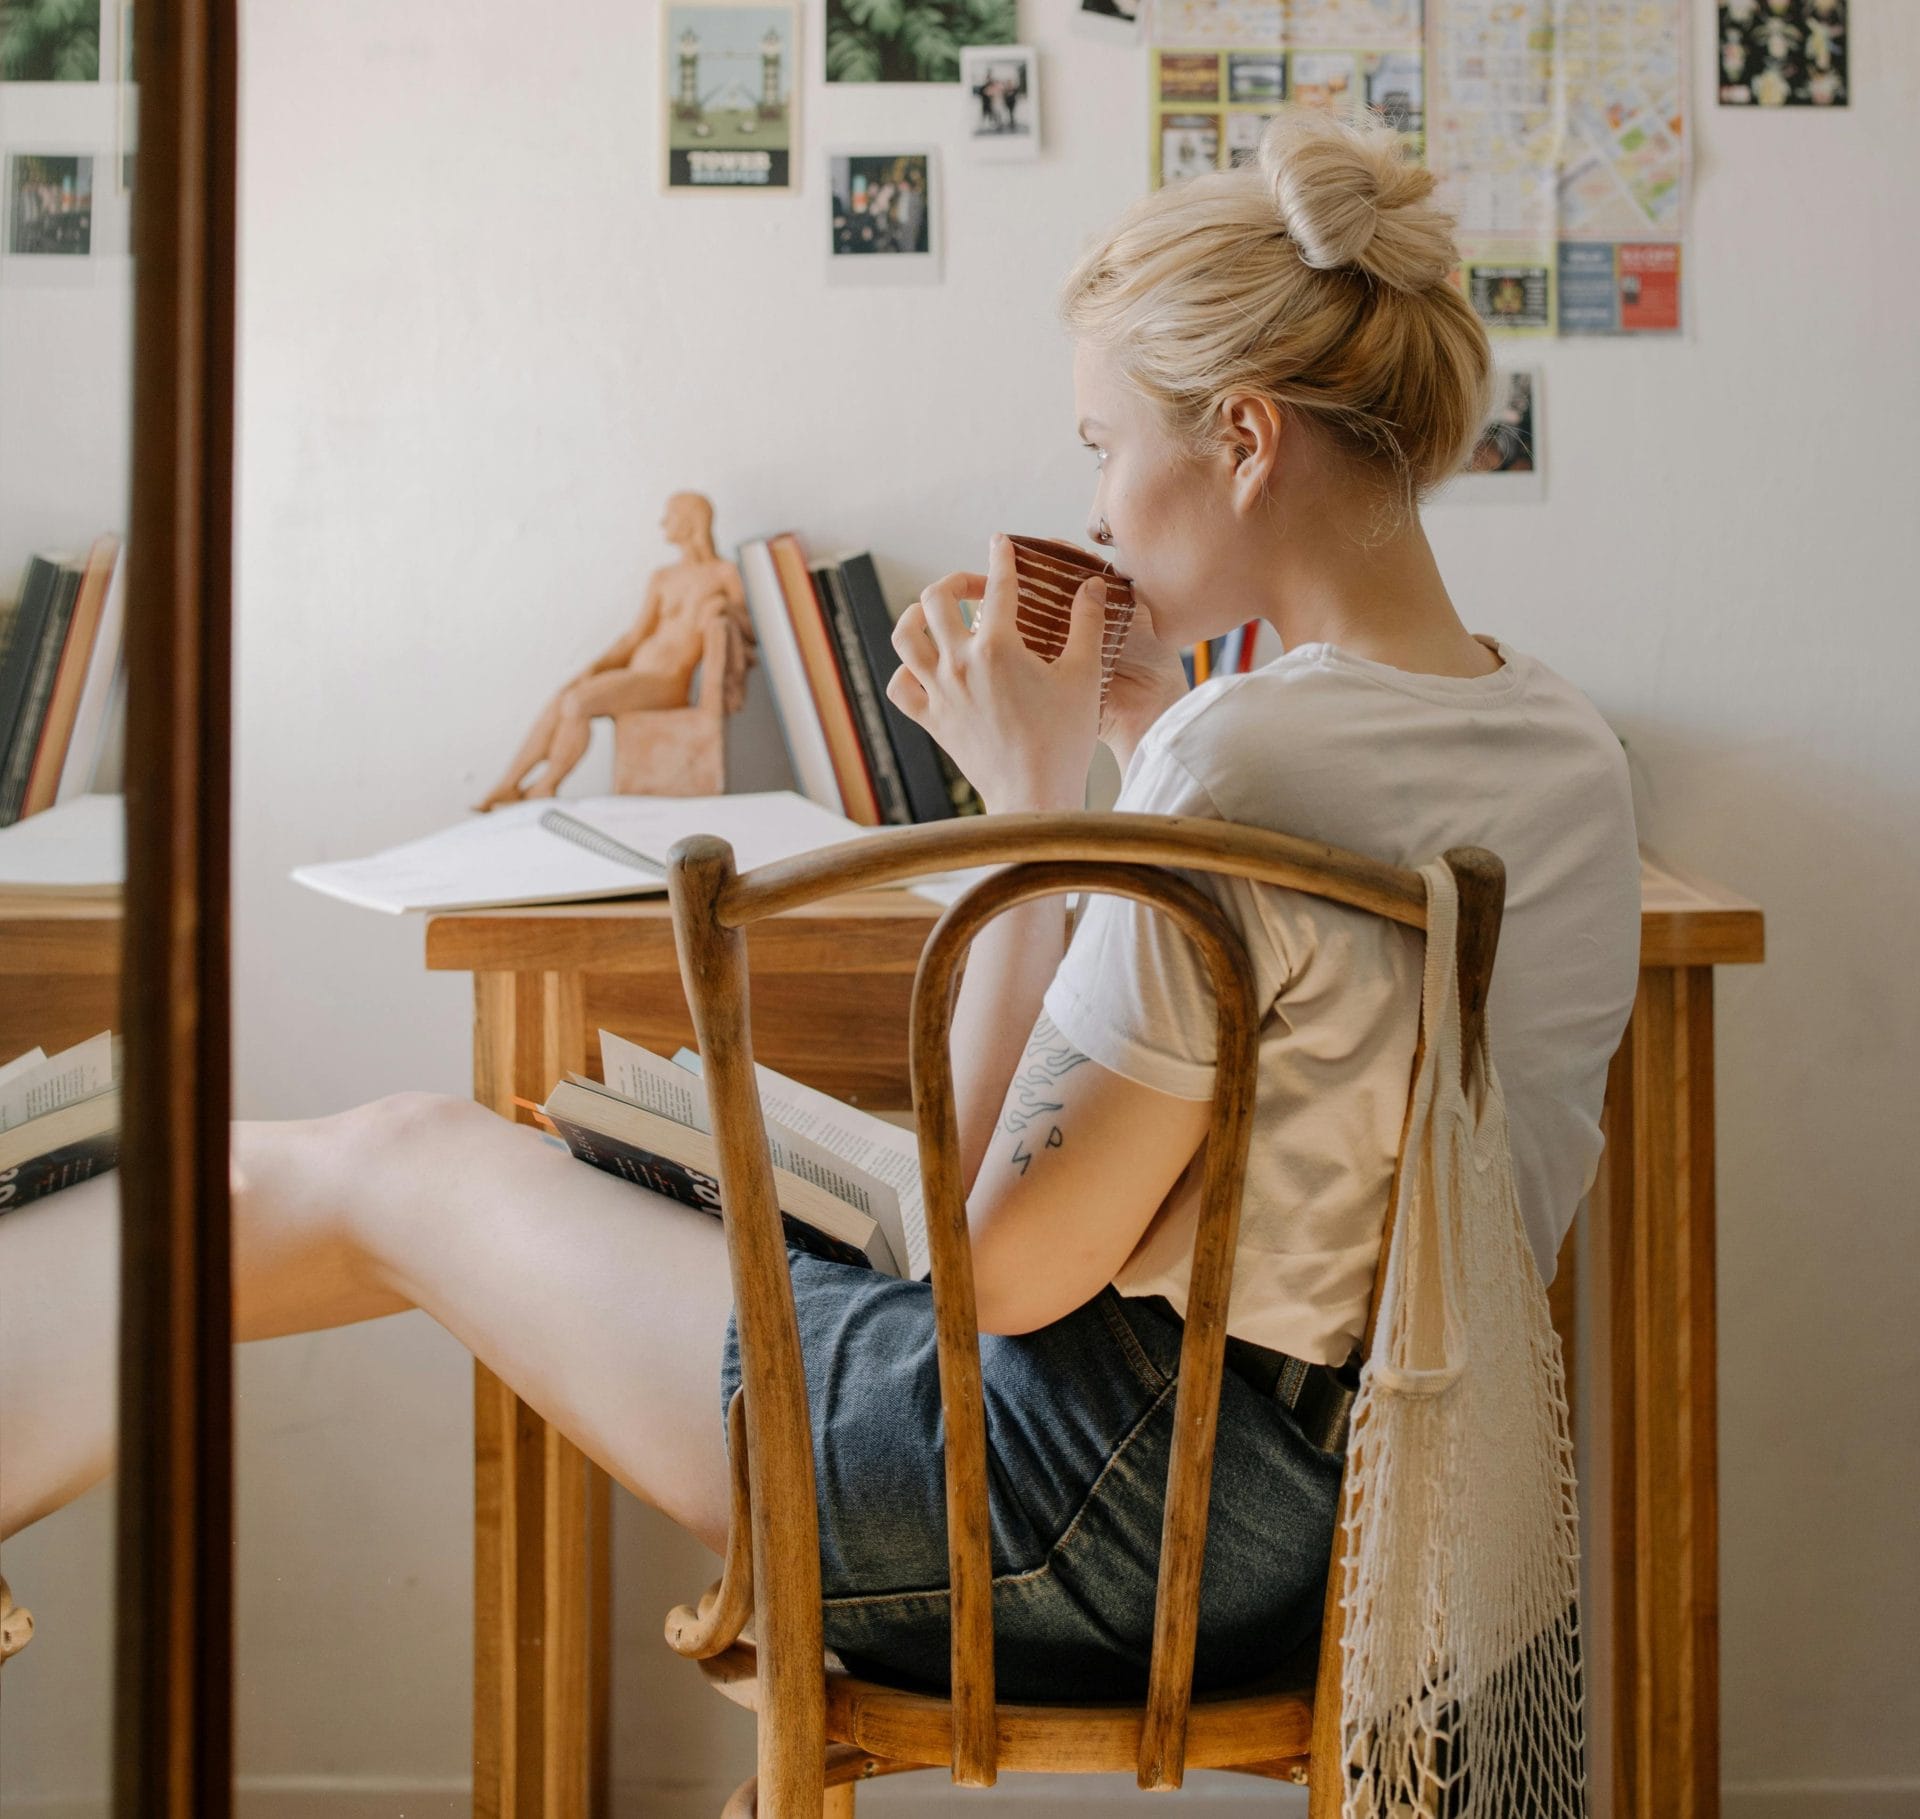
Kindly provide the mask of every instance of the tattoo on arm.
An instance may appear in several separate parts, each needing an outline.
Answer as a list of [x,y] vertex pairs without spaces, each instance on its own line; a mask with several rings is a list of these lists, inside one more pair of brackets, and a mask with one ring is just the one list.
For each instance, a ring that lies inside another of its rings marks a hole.
[[[1017,1138],[1010,1161],[1018,1166],[1023,1177],[1033,1157],[1033,1153]],[[1058,1125],[1053,1125],[1042,1147],[1052,1149],[1063,1145],[1063,1135]]]
[[[1003,1120],[1003,1128],[1016,1139],[1010,1160],[1024,1176],[1035,1154],[1021,1136],[1038,1120],[1051,1118],[1062,1110],[1064,1102],[1058,1096],[1058,1081],[1089,1058],[1072,1046],[1043,1011],[1038,1020],[1021,1068],[1012,1084],[1009,1105]],[[1064,1139],[1060,1124],[1051,1122],[1041,1148],[1061,1148]]]

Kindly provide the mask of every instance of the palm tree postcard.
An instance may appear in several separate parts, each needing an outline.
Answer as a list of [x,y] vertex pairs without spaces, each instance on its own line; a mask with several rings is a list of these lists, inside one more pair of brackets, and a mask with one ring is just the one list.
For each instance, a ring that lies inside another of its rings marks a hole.
[[664,187],[668,193],[747,191],[791,193],[797,188],[797,52],[799,24],[797,1],[702,0],[697,4],[668,4],[662,8],[664,38],[661,107],[665,138]]
[[0,78],[10,82],[94,82],[100,78],[100,0],[0,0]]
[[958,83],[961,79],[960,50],[971,45],[1010,45],[1018,42],[1016,0],[826,0],[826,78],[829,83]]

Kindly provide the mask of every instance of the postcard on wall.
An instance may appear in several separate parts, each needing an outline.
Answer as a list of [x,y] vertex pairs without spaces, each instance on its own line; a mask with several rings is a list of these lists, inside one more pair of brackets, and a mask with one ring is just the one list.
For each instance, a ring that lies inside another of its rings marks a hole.
[[701,0],[697,3],[672,2],[663,6],[662,91],[659,98],[663,132],[663,189],[671,195],[732,191],[792,193],[798,188],[798,0]]
[[79,154],[9,153],[5,160],[5,252],[11,257],[85,259],[93,253],[94,157]]
[[5,0],[0,5],[0,79],[9,82],[97,82],[101,75],[101,0]]
[[1497,402],[1466,469],[1438,494],[1435,502],[1480,503],[1539,501],[1544,497],[1544,467],[1541,428],[1541,368],[1501,369],[1497,377]]
[[935,283],[942,277],[937,158],[934,148],[871,149],[831,148],[827,155],[829,199],[828,279],[839,284]]
[[1723,105],[1773,107],[1796,106],[1844,106],[1848,105],[1847,0],[1741,0],[1718,0],[1719,101]]
[[[1279,43],[1159,48],[1150,52],[1150,180],[1152,188],[1211,169],[1229,169],[1255,161],[1261,133],[1283,103],[1308,106],[1356,120],[1371,114],[1398,131],[1409,160],[1423,157],[1425,121],[1424,54],[1416,30],[1413,40],[1397,48],[1289,48]],[[1234,14],[1234,30],[1244,27],[1250,15]],[[1217,19],[1210,28],[1217,34],[1227,29]]]
[[1010,44],[1019,38],[1015,0],[869,0],[825,0],[825,76],[828,83],[955,83],[961,79],[959,52],[965,46]]
[[961,51],[962,112],[967,125],[966,152],[972,157],[984,160],[1029,160],[1038,157],[1041,131],[1037,52],[1026,46],[968,47]]

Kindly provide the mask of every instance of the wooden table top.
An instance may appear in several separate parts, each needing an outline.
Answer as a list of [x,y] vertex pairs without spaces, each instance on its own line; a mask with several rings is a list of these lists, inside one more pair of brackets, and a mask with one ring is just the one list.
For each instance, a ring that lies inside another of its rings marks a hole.
[[[453,912],[426,918],[426,965],[433,970],[677,971],[667,899],[657,895],[607,901]],[[911,971],[940,905],[901,888],[843,894],[750,928],[749,941],[757,956],[788,970],[812,967],[828,972]],[[1642,857],[1642,965],[1659,967],[1759,963],[1764,957],[1764,914],[1753,902],[1644,849]],[[75,896],[0,891],[0,972],[101,973],[118,967],[120,902],[116,895]]]
[[[667,899],[655,896],[594,902],[450,912],[426,918],[426,964],[431,970],[498,971],[678,972]],[[748,927],[747,936],[755,962],[780,969],[856,973],[913,971],[927,932],[943,906],[901,888],[847,893]],[[1764,913],[1748,899],[1642,850],[1642,966],[1655,967],[1759,963],[1764,957]]]

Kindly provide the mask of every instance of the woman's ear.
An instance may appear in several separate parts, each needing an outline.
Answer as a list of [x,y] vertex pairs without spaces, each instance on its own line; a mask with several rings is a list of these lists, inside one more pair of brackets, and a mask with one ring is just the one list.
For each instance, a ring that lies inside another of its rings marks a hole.
[[1250,393],[1236,393],[1224,399],[1220,405],[1222,445],[1237,503],[1254,504],[1265,492],[1277,467],[1284,417],[1280,407],[1274,400]]

